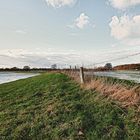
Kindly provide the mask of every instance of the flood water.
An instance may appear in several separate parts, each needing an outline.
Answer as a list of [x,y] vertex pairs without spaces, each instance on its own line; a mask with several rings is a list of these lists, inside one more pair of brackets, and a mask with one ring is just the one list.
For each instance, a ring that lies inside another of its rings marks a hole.
[[127,80],[131,80],[137,83],[140,83],[140,71],[112,71],[108,72],[95,72],[93,73],[89,72],[85,74],[90,75],[94,75],[92,74],[99,76],[114,77],[115,78]]
[[5,83],[12,82],[10,81],[15,81],[21,79],[23,79],[31,77],[38,75],[37,73],[22,73],[8,72],[0,72],[0,84]]

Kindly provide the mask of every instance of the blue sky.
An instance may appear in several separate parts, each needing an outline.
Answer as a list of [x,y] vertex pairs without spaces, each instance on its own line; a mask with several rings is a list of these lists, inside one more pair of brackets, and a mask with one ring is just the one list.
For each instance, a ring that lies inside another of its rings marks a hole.
[[[140,0],[78,0],[0,0],[0,67],[9,67],[16,66],[21,67],[24,65],[29,65],[33,67],[47,67],[55,62],[61,66],[68,65],[80,65],[82,64],[87,65],[96,63],[101,62],[105,60],[109,60],[113,58],[117,58],[133,54],[140,52]],[[136,63],[140,62],[140,56],[138,55],[121,61],[111,62],[115,65],[126,63]]]

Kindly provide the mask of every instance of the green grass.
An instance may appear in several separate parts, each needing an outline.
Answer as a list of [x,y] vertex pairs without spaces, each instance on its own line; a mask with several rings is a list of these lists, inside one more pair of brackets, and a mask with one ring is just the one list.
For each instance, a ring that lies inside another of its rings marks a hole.
[[111,140],[109,139],[118,140],[136,140],[140,139],[140,125],[137,119],[138,115],[132,110],[124,110],[117,106],[117,104],[108,100],[99,94],[94,91],[89,91],[81,89],[80,86],[73,81],[69,79],[66,75],[60,74],[43,74],[38,76],[5,84],[0,85],[0,139],[5,140],[18,140],[22,139],[27,140],[33,139],[34,140],[80,140]]

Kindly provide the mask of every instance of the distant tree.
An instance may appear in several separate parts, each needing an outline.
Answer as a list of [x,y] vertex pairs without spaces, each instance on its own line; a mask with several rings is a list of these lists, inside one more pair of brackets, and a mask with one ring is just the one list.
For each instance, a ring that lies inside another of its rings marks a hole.
[[10,69],[12,70],[18,70],[20,68],[14,67],[12,68]]
[[51,65],[51,69],[57,69],[57,65],[56,64],[52,64],[54,65]]
[[4,68],[0,68],[0,71],[4,71]]
[[23,70],[30,70],[30,67],[29,66],[25,66],[24,65]]
[[104,68],[108,70],[111,70],[113,68],[111,63],[106,63],[108,64],[105,64]]

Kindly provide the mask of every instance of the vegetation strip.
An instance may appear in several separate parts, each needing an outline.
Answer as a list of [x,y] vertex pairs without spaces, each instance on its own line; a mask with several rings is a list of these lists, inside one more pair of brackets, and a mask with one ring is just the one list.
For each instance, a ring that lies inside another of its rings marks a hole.
[[91,140],[96,139],[115,139],[122,140],[129,139],[133,140],[140,139],[140,122],[138,119],[140,118],[139,114],[132,109],[125,110],[121,108],[115,103],[110,100],[105,98],[100,94],[94,91],[81,89],[79,85],[77,84],[64,74],[56,74],[44,74],[34,77],[5,84],[0,85],[0,139],[35,139],[39,140],[44,139],[52,140],[65,139],[87,139]]
[[125,80],[121,80],[113,78],[107,77],[95,77],[91,79],[90,82],[88,82],[83,86],[87,89],[94,89],[99,92],[106,96],[110,97],[115,100],[118,101],[119,101],[120,105],[124,107],[128,107],[132,106],[136,108],[135,109],[140,111],[140,85],[130,81]]

